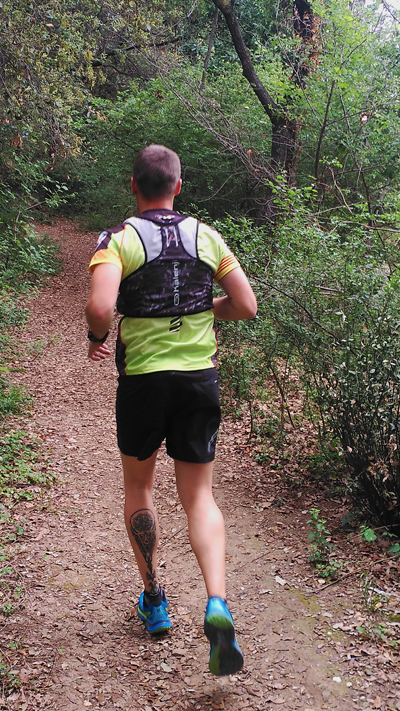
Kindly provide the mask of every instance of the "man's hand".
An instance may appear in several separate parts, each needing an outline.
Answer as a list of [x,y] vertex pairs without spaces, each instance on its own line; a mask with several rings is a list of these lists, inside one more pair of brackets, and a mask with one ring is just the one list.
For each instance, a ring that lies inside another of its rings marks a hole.
[[89,345],[88,354],[88,358],[94,361],[99,361],[103,360],[108,356],[112,354],[108,346],[104,343],[94,343],[90,342]]
[[[121,271],[115,264],[102,264],[96,265],[93,271],[90,293],[85,311],[87,322],[95,337],[102,338],[108,331],[112,322],[121,276]],[[104,343],[89,342],[88,358],[94,361],[101,361],[111,354],[109,347]]]

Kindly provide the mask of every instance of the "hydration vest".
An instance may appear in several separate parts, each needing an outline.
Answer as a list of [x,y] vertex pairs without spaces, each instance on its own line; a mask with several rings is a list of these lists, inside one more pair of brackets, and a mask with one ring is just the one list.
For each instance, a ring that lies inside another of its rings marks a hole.
[[117,301],[117,310],[124,316],[135,318],[169,317],[200,313],[211,309],[213,305],[212,289],[213,281],[213,270],[199,258],[197,246],[198,236],[198,222],[195,218],[184,216],[165,210],[153,210],[138,217],[132,217],[125,221],[124,225],[130,224],[137,233],[143,245],[145,256],[145,263],[138,269],[122,280]]

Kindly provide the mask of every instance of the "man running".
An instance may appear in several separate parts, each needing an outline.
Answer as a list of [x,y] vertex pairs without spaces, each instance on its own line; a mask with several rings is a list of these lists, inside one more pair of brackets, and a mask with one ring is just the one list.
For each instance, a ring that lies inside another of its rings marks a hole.
[[[215,230],[191,217],[173,211],[174,198],[181,190],[180,162],[176,153],[162,145],[150,145],[139,153],[133,165],[132,191],[136,197],[139,215],[125,220],[123,224],[101,233],[90,267],[92,279],[86,314],[89,330],[89,358],[99,362],[111,354],[106,341],[116,305],[122,317],[119,323],[116,351],[116,363],[119,374],[116,406],[117,432],[124,474],[126,527],[144,585],[138,606],[139,617],[144,621],[150,634],[159,634],[171,628],[166,595],[159,582],[157,567],[158,521],[152,495],[158,449],[165,438],[168,455],[174,459],[177,491],[188,520],[189,538],[203,575],[208,595],[204,631],[210,643],[209,671],[217,675],[231,674],[243,668],[243,657],[236,640],[233,620],[226,601],[225,580],[225,534],[223,517],[213,498],[212,479],[216,440],[221,417],[217,376],[214,363],[216,348],[214,319],[233,320],[255,317],[257,308],[255,296],[238,262]],[[223,297],[212,298],[213,281],[218,283],[225,293]]]

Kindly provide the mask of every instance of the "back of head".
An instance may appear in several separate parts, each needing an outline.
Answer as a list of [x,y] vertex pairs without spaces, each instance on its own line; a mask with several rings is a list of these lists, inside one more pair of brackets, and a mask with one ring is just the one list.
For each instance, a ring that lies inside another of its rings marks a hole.
[[145,198],[149,199],[163,197],[168,197],[173,194],[180,177],[181,169],[179,157],[173,150],[161,145],[153,144],[140,151],[135,160],[133,166],[133,176],[140,192]]

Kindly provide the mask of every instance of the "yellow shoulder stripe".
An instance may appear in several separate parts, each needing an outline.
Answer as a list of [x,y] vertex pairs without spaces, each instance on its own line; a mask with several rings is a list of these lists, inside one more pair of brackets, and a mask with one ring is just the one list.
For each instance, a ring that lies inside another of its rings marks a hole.
[[239,263],[233,254],[229,254],[222,259],[220,263],[219,267],[214,277],[214,281],[217,282],[227,274],[234,269],[239,267]]
[[93,256],[90,262],[89,266],[89,270],[92,271],[93,267],[97,265],[97,264],[106,263],[114,264],[119,267],[122,271],[123,266],[122,261],[119,255],[109,249],[103,249],[97,251]]

